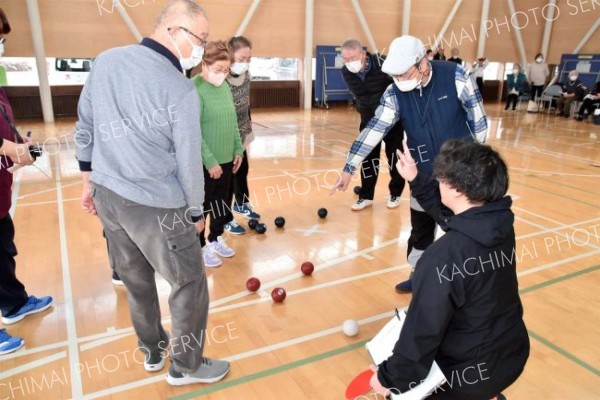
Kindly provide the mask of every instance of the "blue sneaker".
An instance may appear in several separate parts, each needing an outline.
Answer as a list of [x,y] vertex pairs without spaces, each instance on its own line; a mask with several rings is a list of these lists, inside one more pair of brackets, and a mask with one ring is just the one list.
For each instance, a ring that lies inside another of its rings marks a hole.
[[224,230],[228,232],[235,235],[240,235],[246,233],[246,229],[238,224],[235,220],[234,220],[230,222],[226,224],[225,223]]
[[27,301],[18,311],[11,315],[2,317],[2,322],[6,325],[13,324],[22,320],[28,315],[41,312],[49,308],[53,300],[51,296],[46,296],[41,298],[37,298],[34,296],[29,296]]
[[396,285],[395,288],[396,292],[401,293],[405,293],[412,292],[412,281],[409,279]]
[[245,203],[240,206],[236,204],[233,205],[232,211],[241,215],[249,219],[260,219],[260,215],[257,213],[253,211],[252,207],[249,203]]
[[17,350],[24,346],[24,340],[21,338],[12,336],[7,333],[5,329],[0,329],[0,355],[8,354]]

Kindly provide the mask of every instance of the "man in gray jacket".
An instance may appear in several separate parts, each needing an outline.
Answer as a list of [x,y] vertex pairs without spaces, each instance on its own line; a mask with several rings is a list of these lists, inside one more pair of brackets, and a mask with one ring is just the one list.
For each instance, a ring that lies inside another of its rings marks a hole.
[[[80,98],[76,131],[77,154],[83,178],[82,209],[100,217],[119,275],[126,286],[132,321],[141,348],[146,350],[145,371],[160,371],[169,353],[171,364],[166,382],[176,386],[194,383],[212,383],[220,380],[229,372],[229,362],[208,359],[203,356],[204,336],[207,321],[209,300],[207,284],[197,232],[203,228],[201,217],[204,198],[204,186],[202,170],[199,101],[195,86],[182,74],[200,63],[208,34],[208,21],[202,8],[194,0],[173,0],[163,10],[150,37],[137,44],[108,50],[97,57]],[[172,286],[169,301],[172,323],[172,339],[162,327],[155,273],[159,273]]]

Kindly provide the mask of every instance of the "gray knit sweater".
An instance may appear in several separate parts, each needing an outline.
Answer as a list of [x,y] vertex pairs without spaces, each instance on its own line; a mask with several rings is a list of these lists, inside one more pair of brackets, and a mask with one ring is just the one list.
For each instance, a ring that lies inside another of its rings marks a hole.
[[145,38],[143,43],[150,41],[153,48],[138,44],[111,49],[101,54],[96,60],[82,92],[78,106],[78,119],[75,135],[77,147],[77,155],[82,171],[92,162],[92,182],[99,184],[134,202],[151,207],[172,208],[191,207],[190,215],[200,215],[204,198],[204,185],[201,152],[201,139],[199,99],[194,84],[183,75],[174,61],[165,55],[166,49],[154,41]]
[[249,73],[247,72],[237,77],[230,75],[227,77],[227,81],[231,89],[237,116],[238,126],[243,146],[247,146],[254,139],[254,135],[252,131],[252,125],[250,117],[250,85],[251,79]]

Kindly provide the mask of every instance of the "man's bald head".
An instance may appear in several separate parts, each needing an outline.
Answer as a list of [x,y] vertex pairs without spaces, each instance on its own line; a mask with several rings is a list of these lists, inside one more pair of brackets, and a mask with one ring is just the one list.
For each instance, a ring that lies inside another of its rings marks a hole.
[[192,49],[192,44],[196,46],[203,45],[207,38],[209,33],[207,16],[203,8],[194,0],[171,0],[159,14],[154,30],[150,37],[160,43],[168,49],[175,55],[179,57],[188,57]]

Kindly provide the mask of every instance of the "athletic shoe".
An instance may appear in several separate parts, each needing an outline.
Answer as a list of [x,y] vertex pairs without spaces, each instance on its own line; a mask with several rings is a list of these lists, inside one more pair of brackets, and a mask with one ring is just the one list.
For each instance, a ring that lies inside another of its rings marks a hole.
[[228,232],[235,235],[240,235],[246,233],[246,229],[240,225],[234,220],[230,222],[226,224],[225,223],[224,230]]
[[112,275],[112,283],[115,285],[120,286],[124,286],[124,284],[120,277],[116,271],[117,270],[113,270]]
[[364,199],[359,199],[356,203],[351,206],[351,209],[354,211],[359,211],[371,206],[372,206],[373,202],[372,200]]
[[249,203],[245,203],[240,206],[236,204],[233,205],[232,210],[232,211],[245,217],[249,219],[260,219],[260,215],[253,210],[251,204]]
[[396,292],[401,293],[407,293],[412,292],[412,282],[410,279],[396,285],[395,288]]
[[400,198],[401,197],[397,196],[390,195],[387,203],[387,207],[391,209],[393,209],[399,207],[400,203]]
[[219,256],[227,258],[233,257],[235,255],[235,251],[227,245],[225,241],[222,236],[219,236],[216,242],[208,242],[207,245],[213,252]]
[[50,307],[53,300],[51,296],[46,296],[41,298],[37,298],[34,296],[29,296],[27,302],[16,312],[8,316],[2,317],[2,322],[6,325],[13,324],[22,320],[28,315],[38,313],[43,311]]
[[222,260],[215,254],[213,252],[210,246],[207,245],[202,248],[202,250],[204,265],[207,268],[213,268],[218,267],[222,264]]
[[19,349],[24,346],[24,341],[22,338],[9,335],[5,329],[0,329],[0,355],[8,354],[15,351]]
[[203,357],[201,366],[194,372],[189,374],[176,372],[172,363],[166,377],[167,383],[173,386],[178,386],[201,383],[214,383],[223,379],[228,373],[230,369],[230,363],[226,361],[215,360]]
[[155,372],[159,371],[163,369],[165,365],[165,355],[163,351],[156,352],[147,352],[145,356],[144,367],[145,371],[150,372]]

